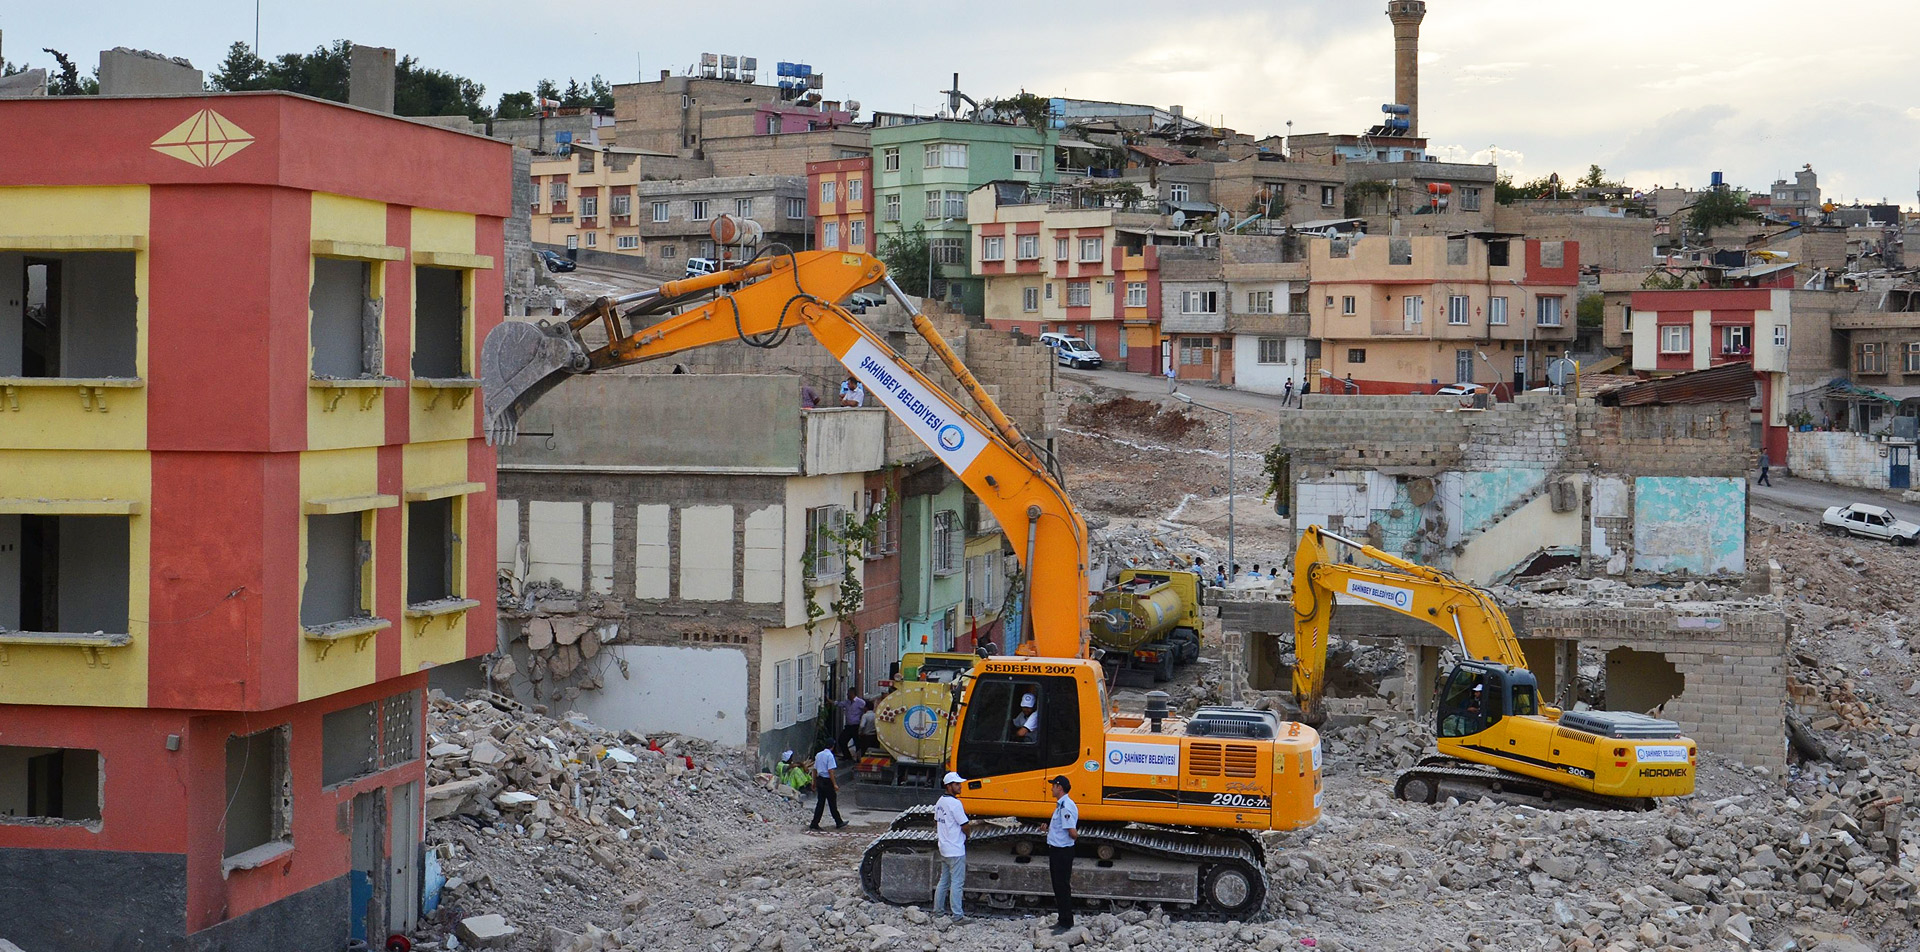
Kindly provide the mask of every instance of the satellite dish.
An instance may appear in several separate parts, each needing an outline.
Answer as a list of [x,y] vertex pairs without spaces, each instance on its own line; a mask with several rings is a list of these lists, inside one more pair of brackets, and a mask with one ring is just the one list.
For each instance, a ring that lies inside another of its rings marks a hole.
[[1222,209],[1218,214],[1217,219],[1217,229],[1222,232],[1227,231],[1232,223],[1232,214]]
[[1174,228],[1181,229],[1185,227],[1186,221],[1186,214],[1182,211],[1176,210],[1171,217],[1171,221]]
[[1576,361],[1565,358],[1558,358],[1549,362],[1547,369],[1547,376],[1550,383],[1556,387],[1564,387],[1574,380],[1577,375],[1578,365]]

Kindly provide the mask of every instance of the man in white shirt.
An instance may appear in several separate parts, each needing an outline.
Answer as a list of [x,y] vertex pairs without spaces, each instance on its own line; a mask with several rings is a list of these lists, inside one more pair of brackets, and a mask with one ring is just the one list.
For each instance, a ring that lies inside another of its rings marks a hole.
[[962,899],[966,870],[966,838],[971,825],[958,796],[965,781],[958,773],[948,771],[943,780],[945,793],[934,806],[939,850],[942,860],[942,872],[933,896],[933,911],[937,916],[943,912],[943,899],[954,920],[958,921],[965,918],[962,908]]
[[839,389],[841,407],[863,407],[866,394],[864,386],[850,373]]
[[819,832],[823,812],[830,808],[837,828],[843,828],[847,825],[837,808],[837,787],[832,773],[838,766],[831,745],[821,747],[814,757],[813,764],[814,783],[817,797],[815,814],[808,829]]
[[1049,868],[1057,905],[1057,922],[1052,931],[1057,935],[1065,932],[1073,927],[1073,913],[1070,883],[1077,837],[1078,807],[1070,797],[1071,782],[1065,775],[1058,775],[1050,781],[1051,792],[1056,796],[1056,808],[1050,819],[1046,841],[1049,848]]
[[1030,742],[1035,740],[1038,724],[1035,695],[1031,693],[1024,693],[1021,699],[1021,708],[1014,720],[1014,738],[1019,741]]

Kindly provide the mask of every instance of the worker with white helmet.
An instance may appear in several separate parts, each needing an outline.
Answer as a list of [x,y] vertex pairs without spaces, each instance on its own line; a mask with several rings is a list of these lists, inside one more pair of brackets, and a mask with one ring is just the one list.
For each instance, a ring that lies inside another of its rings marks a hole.
[[1019,710],[1014,719],[1014,739],[1028,743],[1035,740],[1038,724],[1038,715],[1036,707],[1036,697],[1032,692],[1022,694]]
[[957,772],[948,771],[943,778],[944,794],[934,806],[938,845],[942,861],[942,871],[933,896],[933,913],[938,915],[943,913],[943,904],[956,921],[965,918],[962,907],[962,898],[966,872],[966,838],[972,827],[958,796],[965,781]]

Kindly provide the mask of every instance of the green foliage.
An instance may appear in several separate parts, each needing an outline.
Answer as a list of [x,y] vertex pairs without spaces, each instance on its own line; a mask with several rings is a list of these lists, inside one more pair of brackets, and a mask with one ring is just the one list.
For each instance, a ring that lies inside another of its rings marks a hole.
[[1262,499],[1274,499],[1277,505],[1286,506],[1290,504],[1291,479],[1290,480],[1291,451],[1281,444],[1275,444],[1266,451],[1263,457],[1263,473],[1269,482]]
[[560,90],[551,79],[542,79],[536,83],[534,91],[535,98],[558,101],[561,96]]
[[404,116],[430,116],[465,115],[472,120],[483,121],[490,113],[481,101],[486,87],[467,78],[442,71],[422,67],[415,58],[408,56],[400,59],[395,69],[395,113]]
[[512,119],[529,118],[535,115],[533,94],[526,92],[502,94],[494,110],[495,119]]
[[929,291],[927,286],[930,258],[930,245],[922,224],[916,224],[911,232],[902,229],[894,234],[885,236],[878,255],[887,266],[889,273],[906,293],[924,297]]
[[1602,326],[1604,319],[1604,296],[1599,294],[1592,294],[1579,299],[1577,307],[1577,326],[1595,328]]
[[227,55],[208,80],[209,87],[215,90],[232,92],[268,89],[266,76],[268,64],[254,52],[248,44],[236,41],[230,45]]
[[[826,534],[839,548],[841,560],[841,578],[834,599],[824,606],[819,603],[811,585],[802,585],[805,594],[806,628],[811,637],[820,620],[830,614],[843,619],[850,619],[864,605],[864,589],[860,579],[860,566],[866,553],[876,542],[894,504],[894,494],[889,492],[880,506],[858,521],[849,518],[841,531],[827,530]],[[823,578],[825,573],[819,572],[817,540],[810,540],[802,556],[804,578]]]
[[1757,219],[1761,216],[1748,204],[1745,192],[1722,188],[1704,191],[1687,212],[1688,229],[1704,234],[1716,228]]
[[1023,91],[1017,95],[1001,99],[989,100],[982,105],[983,110],[997,114],[1003,118],[1013,117],[1037,130],[1045,130],[1047,126],[1049,98]]
[[1574,184],[1586,188],[1603,188],[1616,184],[1609,181],[1605,178],[1604,170],[1597,164],[1590,164],[1587,173]]
[[1523,198],[1511,175],[1503,172],[1497,175],[1494,190],[1496,204],[1511,205]]
[[49,89],[51,95],[61,96],[96,95],[99,91],[97,77],[82,77],[73,61],[63,52],[50,48],[43,48],[43,51],[53,56],[58,66]]
[[[243,43],[233,43],[208,84],[221,91],[283,90],[338,102],[347,102],[353,42],[338,39],[331,44],[316,47],[311,53],[284,53],[268,64]],[[483,103],[484,85],[461,76],[423,66],[415,57],[405,56],[395,66],[395,113],[404,116],[464,115],[479,122],[492,114]]]
[[1251,197],[1244,211],[1245,216],[1260,215],[1264,220],[1283,221],[1287,207],[1284,191],[1284,187],[1263,187]]
[[1654,290],[1675,290],[1682,289],[1685,284],[1685,279],[1681,274],[1673,272],[1653,272],[1642,283],[1642,288]]
[[1363,215],[1383,213],[1387,211],[1383,203],[1391,198],[1393,190],[1391,183],[1379,181],[1363,181],[1350,183],[1347,188],[1343,209],[1344,217],[1359,217]]

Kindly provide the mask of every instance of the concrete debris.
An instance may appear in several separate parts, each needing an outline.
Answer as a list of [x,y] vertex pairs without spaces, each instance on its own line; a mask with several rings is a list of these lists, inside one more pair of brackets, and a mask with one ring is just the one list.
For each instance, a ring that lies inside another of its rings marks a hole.
[[483,949],[505,949],[518,931],[499,914],[487,914],[460,919],[456,932],[461,941],[470,946]]

